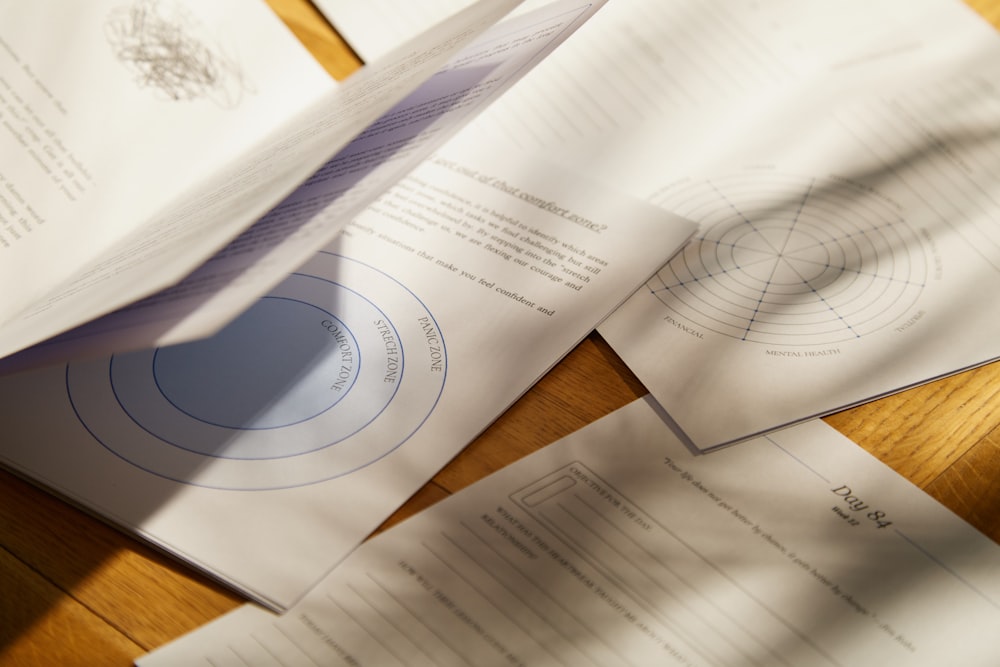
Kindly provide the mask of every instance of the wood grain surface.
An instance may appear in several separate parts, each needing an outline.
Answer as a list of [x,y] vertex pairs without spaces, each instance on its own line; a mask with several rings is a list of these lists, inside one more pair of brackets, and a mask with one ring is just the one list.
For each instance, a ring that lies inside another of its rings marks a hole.
[[[60,499],[0,470],[0,666],[128,666],[138,656],[243,603],[237,595]],[[830,416],[826,421],[998,542],[1000,536],[1000,363],[988,365]],[[385,523],[387,527],[507,464],[575,430],[646,393],[643,387],[598,334],[592,334]],[[305,0],[268,0],[276,12],[335,78],[343,78],[359,66],[359,61],[318,12]],[[1000,0],[969,0],[969,5],[995,25],[1000,25]]]

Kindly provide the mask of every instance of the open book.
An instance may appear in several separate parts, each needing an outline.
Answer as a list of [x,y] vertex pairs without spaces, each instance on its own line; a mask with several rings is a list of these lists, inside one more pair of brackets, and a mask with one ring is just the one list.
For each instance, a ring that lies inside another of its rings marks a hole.
[[[263,5],[231,1],[210,4],[183,1],[107,0],[64,7],[51,1],[20,4],[0,10],[0,244],[0,365],[6,371],[47,361],[176,343],[217,331],[331,240],[344,224],[573,31],[600,3],[574,11],[575,5],[556,3],[528,19],[541,29],[488,31],[517,1],[482,1],[393,50],[336,87]],[[39,33],[61,39],[59,59],[52,59],[51,41],[36,39]]]

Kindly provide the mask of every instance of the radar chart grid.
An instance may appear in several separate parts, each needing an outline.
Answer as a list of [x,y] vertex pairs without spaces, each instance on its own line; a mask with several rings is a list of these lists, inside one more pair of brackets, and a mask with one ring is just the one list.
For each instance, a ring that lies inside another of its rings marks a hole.
[[665,187],[653,195],[652,202],[701,224],[701,232],[646,284],[648,289],[670,313],[702,329],[743,341],[771,345],[828,345],[864,337],[890,326],[909,311],[927,283],[928,262],[921,238],[904,221],[894,204],[864,185],[838,178],[807,178],[771,172],[746,172],[704,180],[688,180]]

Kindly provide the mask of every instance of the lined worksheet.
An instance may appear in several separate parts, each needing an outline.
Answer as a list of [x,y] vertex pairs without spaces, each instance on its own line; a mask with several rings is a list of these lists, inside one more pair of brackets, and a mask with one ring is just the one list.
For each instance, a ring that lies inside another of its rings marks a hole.
[[[568,142],[592,141],[613,129],[629,129],[642,119],[664,125],[675,125],[679,113],[731,103],[733,114],[752,113],[752,106],[796,83],[840,72],[851,78],[893,62],[933,63],[943,55],[965,52],[969,42],[961,37],[978,20],[969,8],[954,0],[814,2],[807,5],[789,0],[705,0],[636,0],[610,3],[529,76],[524,79],[468,132],[481,140],[500,134],[525,149],[556,149]],[[362,57],[375,58],[403,39],[470,4],[468,0],[439,0],[417,3],[392,0],[358,3],[342,0],[321,0],[317,4]],[[514,11],[523,12],[546,4],[545,0],[527,0]]]
[[225,666],[274,664],[435,665],[486,664],[539,665],[697,665],[882,666],[991,665],[1000,657],[994,638],[1000,623],[1000,548],[823,423],[815,421],[708,456],[694,456],[671,433],[651,400],[642,399],[501,471],[364,544],[302,601],[281,618],[247,606],[137,661],[141,667],[176,664]]

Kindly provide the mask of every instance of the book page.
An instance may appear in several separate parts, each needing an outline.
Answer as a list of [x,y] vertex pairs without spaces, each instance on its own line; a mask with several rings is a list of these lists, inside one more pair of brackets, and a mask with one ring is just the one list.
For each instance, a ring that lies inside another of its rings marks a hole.
[[815,421],[706,456],[695,456],[671,434],[652,400],[640,400],[461,491],[362,545],[296,606],[280,617],[247,606],[136,661],[139,666],[284,664],[425,665],[497,664],[640,665],[938,666],[942,664],[991,665],[1000,657],[993,630],[1000,622],[999,547],[825,424]]
[[[138,210],[122,209],[131,221],[122,236],[98,254],[72,262],[72,271],[46,293],[34,297],[0,329],[0,356],[8,354],[159,291],[185,277],[257,220],[379,117],[416,88],[465,45],[497,21],[517,0],[477,3],[428,34],[422,34],[325,95],[245,141],[240,152],[186,188],[177,189],[171,202],[143,217]],[[270,254],[260,261],[219,267],[223,282],[236,285],[228,297],[210,304],[216,328],[240,311],[334,236],[345,220],[335,216],[330,220],[315,221],[311,228],[272,241]],[[314,214],[323,209],[323,201],[306,208]],[[133,348],[154,342],[148,338],[133,344]],[[220,281],[217,276],[206,287],[215,289]],[[207,277],[201,274],[195,281],[202,285]],[[196,333],[208,334],[203,324]],[[201,145],[212,145],[203,136]],[[158,323],[160,331],[170,325]]]
[[[7,5],[0,11],[0,258],[0,284],[19,287],[5,290],[0,303],[0,323],[8,323],[46,298],[64,282],[192,188],[244,154],[246,149],[307,107],[331,93],[335,84],[262,1],[203,3],[181,1],[106,0],[70,4],[41,0]],[[12,351],[4,335],[0,356]]]
[[424,29],[467,5],[466,0],[428,0],[418,3],[407,3],[396,0],[377,0],[361,3],[339,0],[319,0],[315,5],[335,27],[340,35],[345,38],[359,56],[366,61],[375,59],[405,39],[416,30]]
[[217,335],[196,342],[52,367],[0,378],[0,404],[8,416],[0,461],[276,609],[288,607],[501,413],[657,269],[663,249],[679,247],[693,233],[694,224],[516,153],[483,156],[448,153],[427,161],[348,225],[341,239],[317,254]]

